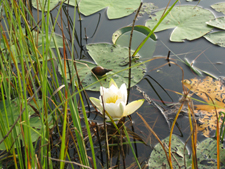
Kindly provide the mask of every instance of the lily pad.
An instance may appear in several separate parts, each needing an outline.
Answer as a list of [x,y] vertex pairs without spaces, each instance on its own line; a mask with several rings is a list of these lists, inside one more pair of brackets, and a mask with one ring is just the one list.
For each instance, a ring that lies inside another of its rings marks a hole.
[[[206,22],[210,19],[211,19],[215,18],[213,14],[210,10],[204,9],[198,6],[192,6],[189,5],[185,6],[180,6],[174,7],[170,13],[168,15],[157,28],[155,32],[157,32],[168,29],[173,28],[175,29],[172,32],[170,37],[170,41],[177,42],[182,42],[186,39],[189,40],[193,40],[199,38],[212,30],[212,27],[206,25],[205,21]],[[160,19],[164,11],[165,10],[161,10],[157,12],[156,11],[156,16],[146,22],[146,26],[152,29]]]
[[225,17],[223,16],[224,17],[219,17],[211,20],[205,23],[207,24],[207,25],[221,29],[225,30]]
[[[198,166],[200,168],[209,169],[216,168],[217,164],[217,142],[216,140],[211,138],[207,138],[198,145],[197,148]],[[225,167],[225,150],[222,145],[221,143],[220,146],[220,167],[223,168]]]
[[[37,9],[37,5],[39,9],[41,11],[42,9],[42,4],[41,4],[43,0],[32,0],[32,3],[33,7]],[[50,0],[49,9],[50,11],[54,9],[61,1],[62,0]],[[67,0],[63,3],[73,6],[75,6],[76,8],[76,4],[75,0]],[[44,0],[44,4],[43,5],[45,5],[44,10],[45,11],[47,11],[47,7],[48,3],[49,0]],[[37,4],[38,1],[38,6]]]
[[218,12],[223,12],[221,13],[225,14],[225,2],[219,2],[221,3],[217,3],[210,6]]
[[[4,112],[4,104],[1,100],[0,105],[0,107],[1,119],[5,126],[7,126],[6,118],[8,119],[9,125],[10,127],[18,117],[20,113],[20,106],[18,105],[19,101],[19,99],[17,98],[13,100],[9,102],[10,101],[7,101],[5,102],[7,114],[7,118]],[[36,127],[35,131],[31,129],[31,139],[33,142],[37,140],[38,139],[40,135],[38,134],[37,129],[41,128],[40,124],[41,124],[39,119],[39,123],[37,120],[38,117],[31,117],[30,120],[30,122],[34,122],[34,119],[37,124],[31,124],[30,128],[31,127]],[[41,101],[37,101],[39,109],[38,107],[37,109],[37,105],[32,101],[28,104],[30,104],[38,110],[40,109],[41,105]],[[30,116],[36,112],[29,106],[28,107],[28,112]],[[21,128],[16,125],[15,127],[16,129],[17,134],[21,133]],[[4,141],[1,145],[0,143],[0,150],[4,150],[6,149],[4,143]],[[12,111],[13,115],[14,121],[12,121],[11,114]],[[0,132],[0,139],[1,141],[4,136],[2,138],[2,134]],[[39,126],[36,125],[39,124]],[[12,137],[14,136],[13,134]]]
[[[172,144],[171,148],[173,155],[172,159],[172,163],[174,168],[184,167],[184,158],[188,158],[188,152],[186,148],[184,151],[184,144],[177,136],[173,135],[171,144]],[[154,148],[154,149],[151,153],[150,158],[148,162],[149,166],[149,168],[153,169],[157,169],[162,168],[162,164],[164,164],[167,166],[164,168],[170,168],[168,164],[167,159],[165,153],[162,148],[162,146],[158,143]],[[161,141],[167,145],[164,147],[168,147],[165,149],[168,150],[169,137],[168,137]],[[174,157],[175,158],[176,158],[177,161],[175,161]],[[179,163],[179,167],[177,163],[177,162]],[[186,164],[187,166],[187,162],[186,160]],[[185,151],[185,155],[184,153]]]
[[[120,29],[115,32],[112,37],[113,44],[115,44],[126,47],[129,47],[130,35],[131,30],[132,28],[131,26],[127,26]],[[143,40],[151,31],[149,28],[141,25],[138,25],[134,27],[131,49],[134,50],[136,49]],[[153,33],[144,45],[140,50],[139,53],[141,56],[141,60],[153,58],[152,57],[156,47],[156,37]]]
[[222,46],[220,47],[225,47],[225,31],[218,31],[216,32],[215,32],[205,35],[204,38],[207,39],[207,40],[215,45]]
[[[129,65],[121,65],[124,61],[126,62],[128,58],[128,48],[119,46],[120,45],[114,45],[106,43],[99,43],[97,44],[90,44],[85,47],[89,50],[88,51],[89,55],[91,56],[95,63],[84,61],[78,61],[76,65],[77,65],[78,72],[81,82],[82,80],[83,87],[89,86],[86,90],[99,91],[100,87],[100,83],[102,84],[101,85],[108,88],[108,84],[109,84],[111,78],[113,78],[115,82],[116,82],[118,86],[122,85],[124,83],[128,84],[128,70],[125,70],[119,73],[115,74],[113,73],[115,73],[122,70],[129,67],[127,66]],[[133,86],[139,82],[143,77],[146,71],[146,67],[145,64],[143,64],[132,68],[131,81],[131,86]],[[91,71],[91,69],[97,65],[109,69],[113,69],[112,71],[101,77],[102,76],[95,77]],[[97,81],[97,77],[99,80],[102,78],[109,75],[113,75],[100,82],[93,85],[92,84]],[[73,62],[69,60],[70,73],[74,69]],[[68,81],[72,81],[70,79],[68,67],[67,68],[67,77]],[[132,66],[140,62],[137,59],[136,61],[132,61]],[[62,72],[60,68],[59,69],[59,73],[62,74]],[[72,77],[74,81],[74,79],[76,77]]]
[[[48,36],[48,37],[50,41],[49,48],[54,48],[58,47],[59,48],[63,48],[63,41],[62,36],[54,33],[53,35],[55,39],[57,46],[56,46],[54,42],[53,37],[52,38],[50,33]],[[46,39],[47,41],[46,36],[45,34],[39,34],[38,39],[38,51],[42,54],[43,54],[42,47],[42,45],[45,45],[46,45]],[[44,40],[43,44],[42,43],[42,37],[44,37],[44,39],[43,42]],[[36,40],[36,38],[34,35],[34,40]],[[46,47],[44,47],[44,50],[46,50]]]
[[82,0],[79,5],[81,13],[86,16],[93,14],[105,8],[107,8],[107,15],[109,19],[116,19],[124,17],[129,15],[133,13],[139,6],[141,1],[139,0],[99,0]]
[[[38,50],[41,54],[42,55],[43,55],[46,49],[46,43],[47,37],[46,39],[46,34],[39,34],[38,36],[38,40],[35,34],[33,36],[34,42],[36,42],[36,38],[37,40],[37,46]],[[49,46],[50,49],[58,47],[56,48],[63,48],[63,41],[62,36],[54,33],[53,35],[55,39],[56,43],[55,45],[54,41],[52,36],[51,38],[51,34],[48,35],[49,41],[50,39]],[[11,47],[10,48],[14,56],[20,57],[20,56],[17,52],[16,48],[14,44],[13,44],[9,46]],[[7,48],[5,47],[3,42],[1,42],[0,45],[1,48],[3,49]],[[37,61],[35,57],[32,54],[31,57],[34,61]],[[44,45],[44,51],[43,53],[42,45]],[[4,55],[9,56],[7,52],[6,54]],[[43,43],[42,41],[42,37],[44,37],[43,39]],[[41,57],[39,61],[43,59]],[[8,50],[6,50],[4,51],[8,52]],[[25,57],[26,57],[26,55],[22,56]],[[27,43],[29,44],[29,40]],[[51,51],[48,52],[52,52],[53,55],[53,52]],[[19,63],[19,60],[18,61]]]
[[[215,168],[216,168],[217,164],[217,142],[216,140],[211,138],[207,138],[199,144],[197,146],[197,156],[198,168],[210,169]],[[186,168],[191,169],[192,167],[192,158],[189,157],[187,150],[185,150],[185,157],[184,155],[184,144],[177,136],[173,135],[172,138],[171,146],[173,155],[172,156],[172,163],[174,168],[184,168],[184,158],[185,158],[186,164]],[[162,148],[160,144],[158,143],[154,148],[150,156],[149,162],[149,168],[154,169],[162,168],[162,167],[163,162],[166,166],[165,168],[169,168],[165,153]],[[220,164],[221,168],[225,168],[225,158],[224,153],[225,155],[225,149],[222,148],[222,144],[220,144]],[[168,148],[169,137],[165,138],[167,139],[162,140],[162,142],[166,143]],[[176,161],[173,159],[176,158]],[[178,165],[179,162],[179,167]]]

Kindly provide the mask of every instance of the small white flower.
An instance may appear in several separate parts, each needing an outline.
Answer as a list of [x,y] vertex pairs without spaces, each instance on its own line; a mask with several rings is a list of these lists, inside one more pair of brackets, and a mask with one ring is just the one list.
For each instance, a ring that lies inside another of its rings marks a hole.
[[[111,116],[113,120],[118,120],[133,113],[144,103],[144,99],[139,99],[141,100],[134,101],[126,105],[127,99],[127,89],[125,83],[121,85],[121,86],[119,89],[113,79],[111,79],[109,86],[109,88],[100,87],[100,95],[99,99],[91,97],[90,98],[90,99],[94,105],[98,108],[101,113],[103,113],[103,104],[101,103],[104,103],[104,107],[106,112]],[[102,100],[103,97],[103,102]]]

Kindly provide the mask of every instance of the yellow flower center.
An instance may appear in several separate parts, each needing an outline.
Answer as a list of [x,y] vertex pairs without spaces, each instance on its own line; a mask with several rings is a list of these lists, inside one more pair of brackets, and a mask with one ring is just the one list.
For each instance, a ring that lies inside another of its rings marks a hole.
[[120,97],[117,95],[115,95],[106,99],[106,103],[116,103],[116,102]]

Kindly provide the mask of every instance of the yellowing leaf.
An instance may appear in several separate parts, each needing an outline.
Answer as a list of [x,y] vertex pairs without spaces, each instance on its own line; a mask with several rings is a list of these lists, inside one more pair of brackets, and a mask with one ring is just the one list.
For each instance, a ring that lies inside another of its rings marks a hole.
[[[197,95],[200,97],[209,104],[208,107],[209,108],[214,109],[214,104],[217,108],[224,109],[225,107],[225,88],[223,84],[218,80],[214,80],[210,77],[209,76],[202,80],[203,81],[196,79],[184,80],[183,83],[185,86],[186,87],[192,91]],[[198,108],[198,105],[197,106]],[[212,106],[209,106],[210,105]]]
[[[225,88],[222,82],[218,80],[214,80],[210,77],[206,77],[204,80],[194,79],[186,80],[182,81],[183,84],[194,93],[208,103],[208,105],[195,105],[195,114],[198,114],[199,117],[198,122],[198,130],[202,131],[204,136],[209,137],[210,137],[210,133],[212,130],[216,130],[217,122],[217,116],[215,110],[215,108],[218,114],[221,111],[225,112]],[[219,120],[219,126],[220,126],[225,115],[221,115],[221,117]]]

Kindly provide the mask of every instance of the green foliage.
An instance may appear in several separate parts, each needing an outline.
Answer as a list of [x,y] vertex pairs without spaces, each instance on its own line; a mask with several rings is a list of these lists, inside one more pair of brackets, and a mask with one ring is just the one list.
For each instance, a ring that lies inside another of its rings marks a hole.
[[[132,27],[131,26],[127,26],[120,29],[113,33],[112,38],[113,44],[120,45],[120,46],[129,47],[130,35]],[[134,29],[132,39],[131,49],[134,50],[136,49],[143,40],[143,39],[147,37],[147,36],[151,31],[149,28],[141,25],[138,25],[134,27]],[[141,55],[141,60],[153,58],[152,57],[156,47],[156,38],[155,34],[152,34],[146,42],[139,52],[139,55]]]
[[[95,64],[90,62],[84,61],[80,61],[76,62],[77,67],[80,79],[82,81],[83,87],[90,86],[86,89],[88,90],[99,91],[101,85],[107,88],[111,78],[113,78],[118,85],[119,86],[120,86],[124,83],[128,84],[128,63],[128,52],[128,48],[119,46],[120,45],[113,45],[105,43],[100,43],[98,44],[90,44],[86,46],[88,50],[89,55],[91,56],[95,63]],[[131,86],[135,85],[142,79],[144,75],[146,70],[146,66],[144,64],[142,65],[136,66],[132,68],[132,73]],[[109,69],[113,69],[112,71],[101,77],[99,76],[96,78],[91,71],[91,69],[97,65]],[[73,68],[74,70],[74,67],[73,62],[69,60],[70,70],[71,73]],[[104,80],[100,82],[93,85],[92,84],[97,81],[105,77],[106,75],[107,77],[105,80]],[[137,60],[132,61],[132,66],[133,66],[138,63],[141,63]],[[67,79],[70,81],[69,71],[67,67]],[[75,75],[73,75],[71,79],[76,80]],[[59,69],[60,75],[63,72]],[[119,73],[116,72],[120,71]],[[125,65],[122,64],[127,64]]]
[[210,33],[204,36],[205,40],[206,39],[213,44],[216,45],[223,47],[225,47],[225,31],[219,31],[211,33]]
[[[198,166],[199,168],[210,169],[217,166],[217,142],[216,140],[211,138],[207,138],[199,144],[197,146],[197,152]],[[185,165],[188,169],[192,169],[192,159],[188,154],[187,150],[184,144],[177,136],[173,135],[172,138],[172,163],[174,168],[184,167],[184,157],[186,162]],[[163,163],[166,165],[166,168],[169,167],[166,157],[166,156],[160,144],[158,143],[154,148],[150,156],[149,163],[149,168],[153,169],[154,168],[161,168]],[[225,150],[221,147],[223,147],[221,143],[220,148],[220,157],[221,167],[225,167]],[[161,142],[165,142],[166,146],[167,147],[168,147],[169,137],[167,137]],[[175,160],[176,157],[176,162]]]
[[223,12],[221,13],[225,14],[225,3],[223,2],[219,2],[221,3],[217,3],[210,6],[218,12]]
[[[44,9],[45,13],[48,9],[47,10],[48,4],[48,0],[32,0],[32,3],[33,7],[37,9],[37,8],[41,11],[43,7],[44,7],[45,11]],[[50,0],[49,7],[49,9],[50,11],[54,9],[58,4],[62,2],[61,0]],[[76,7],[76,0],[66,0],[64,1],[63,2],[63,3]],[[42,6],[42,2],[44,2],[43,4],[44,6]]]
[[[5,101],[5,104],[2,100],[0,103],[1,122],[4,122],[0,124],[5,126],[9,125],[10,128],[19,116],[21,111],[20,110],[21,105],[19,105],[20,101],[19,98],[16,98],[11,101]],[[40,117],[31,116],[35,113],[35,110],[33,109],[40,110],[41,106],[41,101],[39,100],[37,105],[32,101],[29,103],[28,110],[27,110],[29,114],[30,118],[30,127],[33,127],[33,129],[31,129],[31,138],[32,142],[35,142],[41,136],[40,131],[39,131],[42,125],[40,118]],[[21,136],[19,138],[23,139],[21,133],[21,128],[18,121],[17,125],[15,126],[16,130],[17,136]],[[4,142],[1,144],[0,145],[0,150],[5,150],[6,148]],[[3,137],[1,132],[0,136],[0,140],[2,140]],[[24,100],[23,102],[22,100],[21,104],[25,104]],[[26,124],[23,121],[22,126]],[[7,114],[4,113],[6,110]],[[51,119],[50,117],[49,121],[49,123]],[[13,116],[11,114],[12,112]]]
[[[210,169],[216,167],[217,165],[217,142],[216,140],[211,138],[208,138],[203,141],[197,146],[197,150],[198,166],[200,168]],[[225,158],[224,153],[225,155],[225,149],[224,149],[222,144],[220,144],[220,167],[223,168],[225,167]]]
[[205,23],[207,23],[207,25],[221,29],[225,30],[225,17],[219,17],[214,19],[213,19]]
[[[174,166],[174,168],[178,168],[178,166],[184,166],[184,158],[188,158],[188,152],[182,141],[175,135],[173,135],[171,144],[172,144],[171,149],[173,154],[172,159],[172,163]],[[154,169],[162,168],[162,163],[166,164],[166,168],[170,168],[169,167],[165,153],[162,148],[160,144],[158,142],[154,148],[150,156],[149,162],[149,168]],[[164,144],[167,150],[168,150],[169,137],[168,137],[161,141],[164,143]],[[174,156],[176,158],[176,162],[174,158]],[[178,162],[179,164],[176,163]]]
[[90,0],[82,0],[79,5],[80,5],[80,12],[86,16],[93,14],[107,7],[107,15],[109,19],[116,19],[121,18],[127,16],[131,14],[138,8],[140,4],[140,0],[112,0],[94,0],[96,1]]
[[[170,37],[170,41],[175,42],[184,42],[182,41],[186,39],[189,40],[193,40],[201,37],[212,30],[212,27],[210,27],[205,24],[209,19],[213,19],[214,17],[213,13],[210,11],[202,8],[198,6],[177,6],[179,7],[174,7],[172,11],[170,13],[157,28],[155,32],[157,32],[168,29],[173,28],[174,28],[173,32],[172,32]],[[164,10],[159,10],[161,11],[155,12],[156,16],[146,22],[146,26],[152,29],[160,19],[162,15],[164,12]]]

